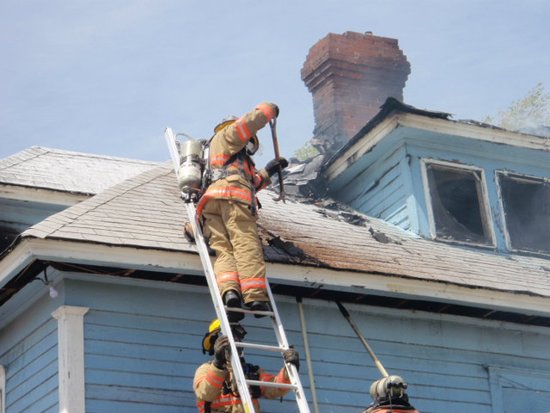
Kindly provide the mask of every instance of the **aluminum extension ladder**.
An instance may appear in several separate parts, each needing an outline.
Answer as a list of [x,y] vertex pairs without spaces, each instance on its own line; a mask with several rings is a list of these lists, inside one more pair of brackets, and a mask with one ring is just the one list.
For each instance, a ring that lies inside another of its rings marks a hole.
[[[299,413],[310,413],[309,408],[296,366],[289,363],[285,364],[291,384],[279,383],[273,383],[247,379],[244,373],[238,354],[238,348],[247,348],[277,353],[281,354],[290,347],[269,285],[266,279],[266,287],[272,311],[253,311],[245,309],[231,308],[231,312],[239,312],[267,316],[271,319],[274,332],[278,342],[276,346],[235,341],[226,312],[227,308],[224,304],[216,282],[216,278],[202,231],[197,218],[195,204],[182,198],[185,202],[188,216],[193,229],[196,245],[206,277],[210,293],[217,316],[220,321],[222,334],[226,335],[230,344],[231,364],[241,400],[245,413],[260,413],[255,411],[249,389],[252,385],[268,387],[289,388],[294,391]],[[170,152],[176,174],[180,166],[180,157],[173,131],[168,127],[164,135]]]

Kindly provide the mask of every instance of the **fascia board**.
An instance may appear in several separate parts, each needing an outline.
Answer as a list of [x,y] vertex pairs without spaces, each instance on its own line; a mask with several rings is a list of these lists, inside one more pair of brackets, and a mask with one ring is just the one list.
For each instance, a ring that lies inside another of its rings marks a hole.
[[442,119],[425,117],[407,113],[401,113],[397,115],[399,124],[403,126],[420,129],[424,129],[432,132],[486,141],[488,142],[538,150],[550,151],[550,139],[506,130],[498,128],[494,128],[456,121],[451,121]]
[[[446,283],[387,275],[348,271],[340,271],[324,268],[273,263],[267,263],[267,278],[289,285],[298,285],[331,290],[349,291],[355,293],[385,295],[410,299],[427,300],[462,305],[469,305],[485,307],[491,310],[508,311],[547,317],[550,317],[550,299],[523,293],[475,288]],[[0,286],[2,286],[34,260],[57,261],[78,264],[101,265],[145,270],[155,272],[177,273],[181,272],[201,274],[203,270],[198,254],[191,252],[152,250],[63,241],[59,240],[29,239],[23,241],[0,262]]]
[[32,256],[33,260],[54,261],[78,264],[101,266],[113,266],[151,271],[177,272],[183,270],[199,273],[203,272],[199,256],[192,252],[187,253],[179,251],[174,252],[141,248],[112,246],[107,245],[59,240],[33,238],[24,240],[9,254],[0,262],[0,274],[15,273],[29,263],[16,265],[15,263],[25,257]]
[[2,287],[26,267],[35,260],[31,243],[29,240],[22,240],[12,251],[4,256],[0,261],[0,288]]
[[271,277],[286,281],[290,284],[305,284],[314,288],[322,288],[349,291],[360,294],[374,294],[427,301],[442,302],[451,304],[481,307],[497,311],[507,311],[546,317],[550,317],[550,299],[512,291],[501,291],[469,287],[446,283],[426,280],[360,272],[342,271],[302,266],[278,264],[270,264],[268,268],[268,276],[272,273],[278,275]]

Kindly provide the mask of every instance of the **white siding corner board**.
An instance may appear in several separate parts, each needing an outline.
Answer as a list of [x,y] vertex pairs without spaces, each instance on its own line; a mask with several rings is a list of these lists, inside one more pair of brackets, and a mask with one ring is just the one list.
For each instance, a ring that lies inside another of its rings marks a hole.
[[60,413],[85,413],[85,408],[84,353],[84,315],[88,312],[89,308],[84,307],[66,306],[61,306],[51,314],[58,322],[59,385],[59,407]]

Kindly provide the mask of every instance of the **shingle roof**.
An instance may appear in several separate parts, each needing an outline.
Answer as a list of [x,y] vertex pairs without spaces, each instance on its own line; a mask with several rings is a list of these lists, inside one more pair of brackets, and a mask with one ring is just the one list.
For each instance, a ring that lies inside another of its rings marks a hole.
[[[550,297],[550,260],[516,255],[506,256],[487,250],[466,248],[423,239],[377,219],[355,214],[355,223],[342,219],[343,215],[319,206],[289,200],[284,204],[273,201],[274,194],[267,190],[259,194],[262,206],[259,223],[268,261],[320,266],[329,268],[390,275],[485,289],[518,292]],[[96,196],[51,217],[25,231],[22,237],[32,237],[69,240],[180,251],[194,251],[194,246],[188,243],[183,234],[182,227],[186,219],[184,204],[180,201],[174,175],[169,165],[162,165],[108,189]]]
[[0,183],[6,184],[88,194],[96,194],[113,185],[158,165],[158,163],[105,156],[95,155],[34,146],[9,157],[0,160]]

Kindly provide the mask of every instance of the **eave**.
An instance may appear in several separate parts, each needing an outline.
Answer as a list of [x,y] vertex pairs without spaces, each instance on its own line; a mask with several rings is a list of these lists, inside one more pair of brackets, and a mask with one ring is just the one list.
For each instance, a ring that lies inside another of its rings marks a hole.
[[[448,306],[463,306],[486,310],[480,311],[490,318],[489,314],[496,312],[520,314],[524,317],[541,317],[550,321],[550,298],[527,293],[495,290],[469,287],[455,284],[365,272],[338,270],[300,265],[268,263],[268,275],[276,293],[324,299],[344,299],[353,302],[377,303],[386,299],[392,303],[399,302],[424,303],[416,306],[404,304],[403,308],[417,308],[442,313]],[[170,281],[186,283],[186,278],[198,278],[203,272],[199,257],[195,252],[167,251],[155,249],[135,248],[59,240],[27,238],[20,241],[0,262],[1,316],[9,306],[3,305],[15,297],[18,291],[35,278],[40,269],[27,273],[30,268],[37,265],[70,264],[69,268],[87,267],[118,269],[118,273],[126,278],[133,277],[161,281]],[[109,275],[118,275],[114,272],[104,272]]]

